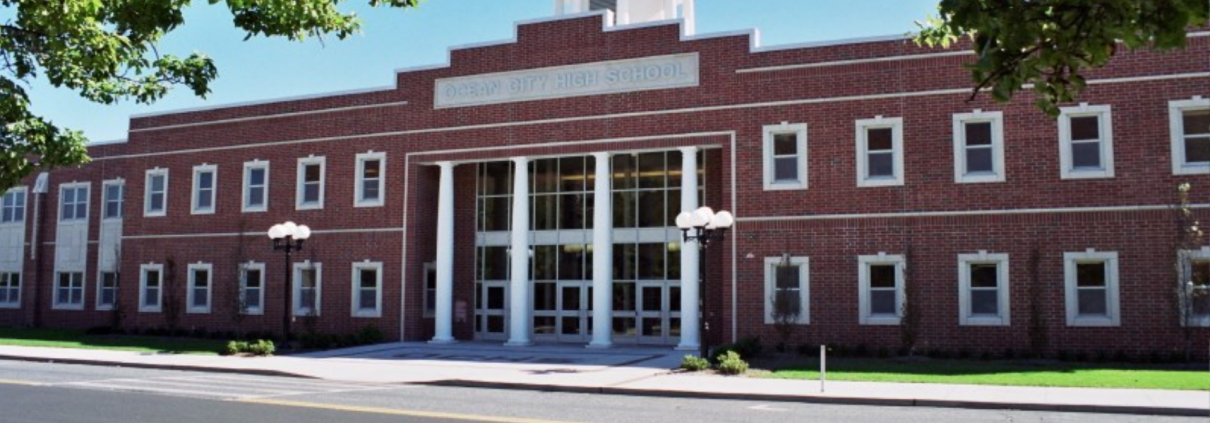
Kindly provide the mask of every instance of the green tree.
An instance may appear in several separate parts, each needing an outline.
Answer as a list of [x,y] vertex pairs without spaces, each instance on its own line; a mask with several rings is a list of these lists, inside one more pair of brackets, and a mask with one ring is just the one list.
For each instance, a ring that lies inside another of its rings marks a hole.
[[[209,57],[197,52],[185,57],[159,53],[156,45],[167,34],[185,23],[182,10],[196,1],[189,0],[0,0],[0,16],[11,17],[0,23],[0,193],[39,169],[86,164],[89,160],[84,144],[87,140],[81,132],[58,127],[30,111],[30,93],[27,87],[32,79],[42,77],[53,86],[72,90],[91,101],[107,104],[129,99],[146,105],[161,99],[173,86],[184,86],[201,98],[210,92],[209,84],[217,75],[217,68]],[[247,33],[246,39],[256,36],[281,37],[298,42],[309,37],[334,36],[341,40],[360,31],[360,22],[354,13],[343,13],[337,8],[347,0],[228,0],[223,2],[233,16],[233,25]],[[415,7],[421,0],[364,0],[372,6]],[[222,0],[203,0],[213,5]]]
[[1053,116],[1058,114],[1058,104],[1073,101],[1086,84],[1082,73],[1089,69],[1103,67],[1117,51],[1119,42],[1131,49],[1149,48],[1161,51],[1185,47],[1187,29],[1204,25],[1210,13],[1210,1],[1204,0],[941,0],[938,14],[916,24],[922,29],[915,37],[917,43],[932,46],[949,46],[963,36],[971,38],[977,60],[968,66],[976,85],[970,97],[975,97],[981,90],[988,89],[997,101],[1007,101],[1026,84],[1032,84],[1039,108]]

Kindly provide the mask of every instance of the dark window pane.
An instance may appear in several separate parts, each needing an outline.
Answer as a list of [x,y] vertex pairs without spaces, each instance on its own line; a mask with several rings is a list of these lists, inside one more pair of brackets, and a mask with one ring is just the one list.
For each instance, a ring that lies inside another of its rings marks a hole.
[[646,286],[642,288],[642,311],[660,311],[663,307],[663,289],[659,286]]
[[560,188],[561,192],[581,192],[587,189],[591,190],[591,187],[587,187],[586,182],[588,180],[585,165],[585,157],[573,157],[559,159],[560,169]]
[[372,310],[377,308],[377,293],[373,290],[360,290],[359,305],[361,309],[367,309]]
[[663,336],[662,319],[658,318],[641,318],[641,324],[642,336],[655,337]]
[[774,179],[777,181],[798,181],[798,157],[784,157],[774,159]]
[[561,320],[562,327],[560,333],[564,335],[576,335],[580,334],[580,317],[563,317]]
[[155,175],[157,176],[152,176],[151,181],[151,190],[154,192],[164,191],[164,179],[165,179],[163,175]]
[[376,289],[377,285],[377,270],[373,269],[361,269],[359,272],[360,287],[372,289]]
[[883,264],[881,265],[870,265],[869,268],[870,286],[873,288],[892,288],[896,286],[896,272],[894,264]]
[[[678,151],[676,152],[670,152],[667,158],[668,180],[667,187],[675,189],[680,188],[682,183],[683,164],[684,154]],[[704,165],[701,161],[701,156],[699,152],[696,156],[698,160],[697,164],[698,170],[702,169]]]
[[[683,246],[678,240],[666,244],[667,256],[666,254],[667,266],[666,278],[670,280],[679,280],[681,276],[680,270],[681,266],[680,248]],[[696,248],[696,244],[690,246]]]
[[1082,289],[1078,291],[1078,315],[1106,315],[1107,311],[1106,296],[1106,291],[1103,289]]
[[613,254],[613,276],[615,280],[634,280],[636,276],[635,270],[636,262],[637,246],[633,244],[615,244]]
[[614,201],[613,206],[614,218],[613,222],[615,228],[631,228],[636,227],[637,222],[636,203],[637,193],[632,190],[627,192],[614,192]]
[[776,293],[775,301],[773,305],[775,315],[781,314],[790,315],[801,314],[801,292],[797,290],[781,290]]
[[638,172],[640,188],[662,188],[666,186],[666,173],[665,158],[666,154],[663,152],[656,152],[654,153],[646,153],[640,154],[638,158],[639,166]]
[[966,145],[970,146],[977,145],[992,145],[992,126],[991,122],[972,122],[965,124]]
[[558,220],[558,212],[557,208],[558,202],[558,196],[554,195],[534,195],[531,200],[533,224],[532,230],[552,230],[557,228]]
[[380,181],[376,180],[364,180],[363,183],[362,192],[363,200],[375,200],[379,199],[379,191]]
[[504,309],[505,300],[505,288],[502,286],[493,286],[487,288],[487,309],[492,310],[500,310]]
[[637,335],[636,322],[636,318],[632,317],[614,317],[612,323],[613,335],[627,337],[632,337]]
[[642,191],[638,192],[638,227],[661,227],[668,226],[668,222],[666,222],[667,214],[665,210],[665,191],[659,190],[657,191]]
[[1099,139],[1099,116],[1087,116],[1071,117],[1070,122],[1071,140],[1092,140]]
[[316,164],[311,164],[307,165],[304,165],[304,180],[308,182],[316,182],[320,181],[321,175],[321,169],[320,165]]
[[251,185],[263,185],[265,180],[265,170],[260,168],[254,168],[249,170],[249,181]]
[[631,282],[615,282],[613,285],[613,309],[616,311],[635,311],[636,307],[636,298],[635,283]]
[[891,150],[893,147],[893,129],[888,127],[889,128],[873,128],[867,129],[867,149],[870,151],[885,150]]
[[592,276],[586,276],[584,270],[585,245],[581,244],[568,244],[559,247],[559,280],[585,280]]
[[775,266],[776,270],[776,287],[779,289],[798,289],[800,286],[800,265],[793,265],[789,266]]
[[893,153],[887,152],[883,153],[870,153],[868,156],[868,177],[894,177],[894,172]]
[[970,267],[970,286],[974,288],[993,288],[998,287],[998,266],[995,264],[972,264]]
[[639,252],[638,259],[639,279],[663,279],[665,274],[665,256],[666,244],[662,243],[645,243],[638,245]]
[[304,203],[315,203],[319,202],[319,198],[320,188],[318,184],[308,184],[304,186]]
[[498,246],[496,247],[486,247],[482,248],[484,270],[483,268],[483,280],[509,280],[509,257],[507,247]]
[[998,291],[993,289],[981,289],[979,290],[973,290],[970,295],[971,305],[971,315],[998,315]]
[[1195,286],[1210,286],[1210,261],[1195,261],[1191,263],[1191,271],[1192,269],[1191,280]]
[[667,191],[667,197],[666,220],[669,226],[675,226],[675,218],[681,211],[681,191],[678,189],[672,189]]
[[677,312],[681,311],[681,290],[679,286],[669,286],[669,312]]
[[1077,277],[1077,287],[1101,287],[1106,285],[1105,263],[1079,263],[1076,265]]
[[634,155],[630,154],[620,154],[613,156],[613,189],[621,189],[634,188],[636,183],[635,179],[636,159]]
[[377,178],[381,175],[380,169],[381,161],[377,160],[368,160],[364,162],[363,169],[363,178]]
[[1087,143],[1080,143],[1072,144],[1072,163],[1075,168],[1101,168],[1101,151],[1099,142],[1091,142]]
[[555,334],[556,332],[556,318],[553,316],[535,316],[533,319],[534,324],[533,331],[534,334],[544,335]]
[[871,300],[871,306],[870,310],[872,315],[897,315],[897,296],[895,290],[877,290],[871,292],[870,296]]
[[482,199],[480,212],[481,216],[482,231],[502,231],[510,229],[510,217],[511,197],[488,197]]
[[540,159],[532,162],[531,168],[533,171],[533,185],[530,192],[540,193],[551,192],[556,192],[558,188],[558,159]]
[[1190,138],[1185,140],[1185,156],[1186,162],[1210,162],[1210,137],[1202,137],[1200,138]]
[[780,156],[783,155],[798,155],[797,146],[798,142],[797,141],[798,138],[796,133],[782,133],[774,135],[774,155]]
[[245,274],[245,286],[252,287],[259,287],[261,284],[261,278],[262,278],[260,270],[247,270]]
[[508,161],[500,161],[486,163],[482,165],[483,174],[480,183],[480,187],[482,195],[506,195],[511,193],[512,185],[510,175],[510,171],[512,167],[512,162]]
[[504,316],[487,316],[487,332],[492,333],[500,333],[504,332],[505,324]]
[[556,284],[552,283],[534,283],[534,310],[545,311],[551,311],[555,310],[557,306],[556,297],[557,293],[556,288]]
[[561,309],[565,311],[575,311],[581,309],[581,288],[578,286],[562,286],[561,301]]
[[199,189],[208,189],[213,187],[213,172],[202,172],[198,174],[199,179],[198,184]]
[[559,229],[584,229],[587,212],[585,201],[585,194],[564,194],[556,196],[559,202],[559,211],[558,215],[559,225]]
[[991,148],[967,149],[966,167],[967,173],[986,173],[993,172],[993,152]]
[[557,276],[556,272],[557,254],[557,246],[551,245],[542,245],[533,247],[533,280],[555,280]]
[[1182,118],[1184,135],[1206,134],[1210,134],[1210,109],[1204,109],[1200,110],[1187,110],[1183,112]]

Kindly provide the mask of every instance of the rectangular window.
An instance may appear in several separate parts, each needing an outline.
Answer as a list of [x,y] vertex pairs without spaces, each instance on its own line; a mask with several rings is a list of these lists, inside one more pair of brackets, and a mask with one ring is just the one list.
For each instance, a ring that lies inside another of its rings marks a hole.
[[124,182],[120,179],[116,180],[105,181],[102,186],[103,192],[103,219],[120,219],[124,216],[122,210],[124,198]]
[[899,325],[902,314],[902,307],[904,300],[904,278],[903,271],[905,262],[903,255],[888,255],[881,253],[877,255],[858,256],[859,268],[859,306],[860,312],[859,323],[865,325]]
[[297,201],[296,208],[300,210],[317,209],[323,208],[324,192],[325,157],[312,157],[300,158],[298,162],[297,187]]
[[1006,326],[1010,325],[1009,312],[1009,303],[1008,254],[989,254],[982,250],[978,254],[962,254],[958,255],[959,275],[959,295],[960,325],[979,325]]
[[1118,291],[1118,261],[1116,252],[1098,252],[1091,250],[1081,253],[1064,253],[1067,326],[1120,326]]
[[295,316],[316,316],[320,315],[322,281],[322,264],[308,262],[296,263],[294,267],[294,292],[293,299]]
[[65,184],[61,186],[60,219],[61,222],[75,221],[82,221],[87,220],[88,214],[89,188],[86,182],[81,184]]
[[[424,317],[428,318],[435,317],[436,305],[436,299],[437,283],[435,263],[425,263],[424,268],[425,275],[424,282],[425,289],[424,302]],[[481,261],[484,253],[480,252],[480,259]]]
[[187,309],[187,313],[210,313],[211,307],[211,300],[213,268],[211,264],[203,263],[197,263],[188,265],[189,278],[188,276]]
[[371,152],[356,155],[356,168],[355,206],[361,207],[374,206],[382,206],[384,202],[384,196],[383,183],[385,179],[386,154],[381,152]]
[[151,217],[166,216],[166,209],[168,182],[168,169],[163,169],[158,168],[146,171],[145,202],[144,217]]
[[0,224],[13,223],[22,223],[25,217],[26,199],[26,187],[17,187],[8,190],[3,196],[0,196]]
[[856,120],[857,181],[858,187],[896,186],[904,185],[903,118],[885,118],[878,116],[873,119]]
[[255,160],[244,164],[242,208],[242,212],[263,212],[267,210],[269,167],[269,162],[265,161]]
[[217,165],[200,165],[194,167],[193,180],[192,202],[191,209],[192,214],[213,214],[215,211],[216,187],[217,183]]
[[367,262],[353,263],[353,287],[352,308],[354,317],[381,317],[381,300],[382,262]]
[[955,182],[962,183],[1005,182],[1003,135],[1003,121],[1002,112],[986,112],[976,109],[973,113],[954,114],[953,119]]
[[809,262],[807,257],[765,257],[765,324],[774,324],[780,321],[787,321],[799,324],[808,324],[810,320],[809,309]]
[[1174,101],[1169,102],[1169,109],[1171,148],[1174,174],[1203,174],[1210,173],[1210,99],[1205,99],[1198,96],[1190,100]]
[[1061,179],[1100,178],[1110,178],[1114,176],[1111,112],[1110,106],[1090,106],[1082,102],[1079,107],[1065,107],[1060,109],[1059,124],[1061,167]]
[[240,295],[240,302],[241,312],[245,314],[256,315],[263,314],[264,292],[264,264],[252,262],[241,266]]
[[112,271],[102,271],[98,280],[97,295],[97,310],[111,310],[116,304],[118,291],[119,273]]
[[21,304],[21,273],[15,272],[0,272],[0,308],[19,308]]
[[763,129],[764,175],[764,190],[806,189],[808,184],[807,161],[807,125],[782,123],[781,125],[767,125]]
[[1184,264],[1185,295],[1181,310],[1185,312],[1186,319],[1184,324],[1195,327],[1210,327],[1210,247],[1204,247],[1200,250],[1186,250],[1181,252],[1181,259]]
[[139,312],[161,312],[162,285],[162,279],[163,265],[159,264],[149,264],[140,266],[140,273]]
[[58,272],[56,276],[56,283],[54,295],[54,309],[66,309],[79,310],[83,309],[84,295],[84,276],[83,272]]

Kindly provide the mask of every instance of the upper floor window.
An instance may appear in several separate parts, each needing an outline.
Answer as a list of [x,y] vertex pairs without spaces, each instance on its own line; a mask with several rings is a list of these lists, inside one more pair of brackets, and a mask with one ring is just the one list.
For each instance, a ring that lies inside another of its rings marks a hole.
[[325,157],[310,156],[306,158],[299,158],[298,163],[296,202],[296,208],[302,210],[323,208],[324,192]]
[[87,183],[75,183],[61,185],[60,222],[87,220],[88,215],[89,187]]
[[213,214],[215,211],[215,205],[217,177],[217,165],[200,165],[194,167],[192,201],[191,210],[192,214]]
[[1120,322],[1118,288],[1118,257],[1116,252],[1099,252],[1091,249],[1083,253],[1064,253],[1067,326],[1118,326]]
[[766,324],[776,324],[780,319],[800,324],[808,324],[810,320],[809,311],[809,262],[807,257],[790,257],[765,257],[765,316],[764,320]]
[[242,207],[242,212],[262,212],[267,210],[268,187],[269,171],[269,162],[265,161],[255,160],[244,164]]
[[959,273],[959,295],[960,325],[987,325],[1006,326],[1010,324],[1009,313],[1008,254],[989,254],[981,250],[978,254],[962,254],[958,255]]
[[768,125],[763,128],[764,184],[764,190],[803,189],[807,188],[808,183],[807,170],[807,124],[789,124],[784,122],[780,125]]
[[167,169],[156,168],[151,170],[146,171],[145,202],[144,216],[149,217],[166,216],[166,211],[169,173]]
[[1170,133],[1173,174],[1201,174],[1210,173],[1210,100],[1198,96],[1189,100],[1173,101],[1169,103]]
[[877,255],[858,256],[859,268],[859,323],[865,325],[899,325],[902,315],[902,309],[905,299],[904,272],[905,260],[903,255],[888,255],[881,253]]
[[953,127],[955,183],[1005,182],[1003,130],[1003,121],[1002,112],[985,112],[977,110],[971,113],[954,114]]
[[26,193],[27,191],[25,187],[17,187],[8,190],[3,196],[0,196],[0,224],[9,223],[19,223],[24,222],[26,201]]
[[357,155],[356,160],[355,206],[380,206],[384,204],[384,197],[383,186],[385,174],[386,154],[381,152],[370,152]]
[[902,118],[886,118],[878,116],[873,119],[865,119],[856,121],[857,183],[858,187],[898,186],[904,184],[903,122]]
[[1059,124],[1061,171],[1061,179],[1109,178],[1114,176],[1113,144],[1111,113],[1110,105],[1090,106],[1082,102],[1078,107],[1065,107],[1060,109]]
[[105,181],[102,186],[103,188],[103,219],[121,219],[123,215],[122,209],[124,200],[124,182],[120,179],[116,180]]
[[352,303],[353,317],[381,317],[382,275],[382,262],[367,262],[353,263],[353,273],[352,278],[353,282]]

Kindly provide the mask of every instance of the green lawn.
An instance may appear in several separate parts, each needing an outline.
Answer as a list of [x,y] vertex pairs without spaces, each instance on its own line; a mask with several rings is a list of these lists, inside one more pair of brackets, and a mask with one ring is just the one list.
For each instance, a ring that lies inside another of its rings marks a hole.
[[[865,359],[844,358],[828,360],[827,380],[862,381],[1032,386],[1197,390],[1210,390],[1210,370],[1205,365],[1195,369],[1172,366],[1148,365],[1073,363],[1031,363],[996,361],[945,360],[902,361],[886,359]],[[819,364],[817,359],[804,359],[789,362],[783,361],[754,362],[753,368],[769,370],[753,372],[758,377],[793,379],[819,379]]]
[[226,341],[183,338],[171,338],[119,335],[86,335],[83,330],[54,329],[39,329],[0,327],[0,345],[117,350],[162,353],[217,355],[225,347]]

